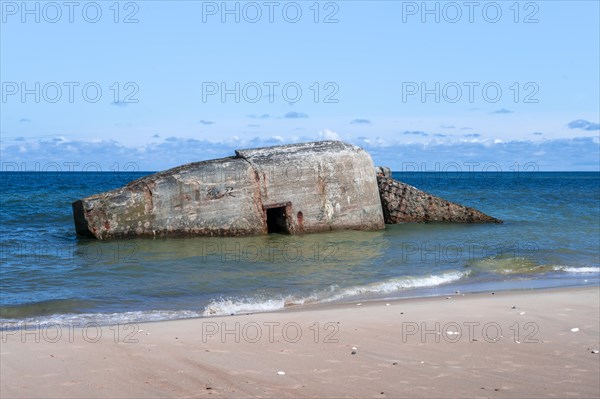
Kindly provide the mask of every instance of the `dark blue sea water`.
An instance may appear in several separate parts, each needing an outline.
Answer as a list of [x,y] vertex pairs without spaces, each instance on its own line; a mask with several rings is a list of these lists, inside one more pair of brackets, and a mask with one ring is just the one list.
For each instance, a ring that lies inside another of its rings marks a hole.
[[148,173],[75,173],[5,172],[0,174],[1,191],[0,204],[0,322],[26,321],[46,323],[91,321],[102,323],[155,320],[274,310],[288,306],[327,302],[430,295],[489,290],[539,288],[600,283],[600,172],[466,173],[395,173],[394,177],[436,195],[473,207],[505,221],[503,225],[423,224],[394,225],[377,232],[348,231],[296,236],[273,235],[243,238],[132,239],[117,241],[99,241],[75,236],[71,207],[74,200],[121,186]]

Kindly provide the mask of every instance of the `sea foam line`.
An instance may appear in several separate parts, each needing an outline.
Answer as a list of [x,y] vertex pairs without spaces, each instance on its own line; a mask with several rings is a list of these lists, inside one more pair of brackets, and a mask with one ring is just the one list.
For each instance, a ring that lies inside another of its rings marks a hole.
[[75,327],[85,327],[91,325],[101,326],[171,320],[202,317],[230,315],[249,313],[277,311],[288,307],[316,303],[325,303],[347,299],[364,294],[387,294],[404,290],[417,288],[434,287],[456,281],[468,275],[469,271],[454,271],[441,274],[421,277],[403,277],[389,279],[381,282],[341,289],[336,286],[316,294],[300,297],[290,295],[275,298],[255,297],[221,298],[211,301],[202,311],[184,310],[161,310],[135,311],[115,313],[106,313],[60,314],[22,319],[0,319],[0,329],[18,328],[19,326],[38,327],[57,325],[69,325]]
[[553,269],[557,271],[561,271],[571,273],[600,273],[600,267],[581,267],[561,266],[555,266]]
[[46,316],[23,318],[25,319],[0,319],[0,330],[16,328],[32,328],[50,326],[68,326],[76,328],[86,327],[133,324],[137,323],[194,318],[204,316],[201,312],[186,310],[175,310],[171,311],[159,310],[152,310],[150,311],[135,311],[115,313],[106,313],[58,314]]
[[313,303],[325,303],[347,299],[364,294],[387,294],[404,290],[416,288],[434,287],[456,281],[468,275],[468,271],[455,271],[441,274],[422,277],[406,277],[390,279],[382,282],[346,288],[339,291],[333,287],[328,291],[301,298],[290,296],[274,299],[252,298],[223,298],[212,301],[204,310],[203,315],[208,316],[230,315],[243,313],[264,312],[284,309],[285,307]]

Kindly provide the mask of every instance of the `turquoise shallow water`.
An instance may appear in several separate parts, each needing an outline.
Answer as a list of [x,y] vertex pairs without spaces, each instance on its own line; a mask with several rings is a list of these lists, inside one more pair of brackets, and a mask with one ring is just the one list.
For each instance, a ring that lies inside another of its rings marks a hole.
[[44,323],[92,321],[102,323],[155,320],[274,310],[287,306],[326,302],[447,294],[459,289],[463,291],[539,288],[600,283],[600,174],[595,172],[527,173],[395,173],[394,177],[436,195],[476,208],[505,221],[503,225],[411,224],[388,226],[384,231],[370,232],[349,231],[297,236],[272,235],[260,237],[230,238],[133,239],[107,242],[75,237],[70,203],[79,198],[121,186],[148,173],[5,173],[0,174],[2,186],[0,232],[0,322],[32,321]]

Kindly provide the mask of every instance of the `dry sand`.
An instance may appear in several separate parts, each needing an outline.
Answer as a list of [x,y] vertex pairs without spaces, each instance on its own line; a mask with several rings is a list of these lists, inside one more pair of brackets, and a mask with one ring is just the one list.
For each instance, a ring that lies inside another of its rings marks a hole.
[[62,328],[44,329],[35,333],[3,332],[1,350],[1,397],[54,397],[58,398],[119,397],[415,397],[434,398],[463,397],[517,398],[542,397],[570,398],[575,397],[598,398],[600,394],[600,355],[592,352],[600,349],[599,287],[458,295],[447,297],[402,300],[292,309],[283,312],[105,327],[101,331],[92,326],[85,329]]

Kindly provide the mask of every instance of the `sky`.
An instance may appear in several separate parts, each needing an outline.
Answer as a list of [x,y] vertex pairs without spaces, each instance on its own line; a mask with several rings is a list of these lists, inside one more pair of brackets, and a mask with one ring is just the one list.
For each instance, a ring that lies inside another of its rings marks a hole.
[[448,170],[501,171],[522,170],[600,170],[600,10],[598,1],[246,1],[27,1],[1,1],[0,45],[1,105],[0,120],[0,156],[3,170],[56,170],[71,171],[160,170],[190,162],[232,155],[235,149],[328,139],[341,140],[361,146],[372,154],[375,163],[400,171]]

